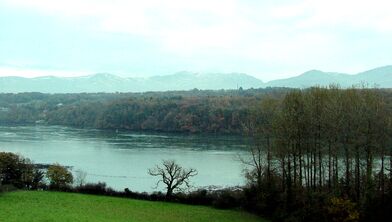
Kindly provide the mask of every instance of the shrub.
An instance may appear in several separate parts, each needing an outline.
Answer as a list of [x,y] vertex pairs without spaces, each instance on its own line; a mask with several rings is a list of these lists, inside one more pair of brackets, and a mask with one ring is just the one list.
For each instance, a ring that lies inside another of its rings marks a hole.
[[17,190],[18,189],[14,186],[10,184],[6,184],[8,185],[1,185],[0,188],[0,193],[4,192],[8,192]]
[[73,181],[73,177],[71,172],[66,168],[56,163],[48,168],[47,172],[47,176],[49,180],[50,184],[50,188],[53,189],[66,190]]
[[81,193],[92,194],[102,195],[107,194],[107,192],[106,183],[100,182],[96,183],[87,183],[87,184],[76,187],[76,191]]
[[327,210],[330,221],[339,222],[355,222],[359,220],[359,213],[356,208],[355,204],[349,200],[344,199],[342,198],[334,197],[330,199],[330,206],[327,207]]
[[240,207],[243,197],[243,192],[241,191],[237,191],[226,189],[218,191],[215,191],[213,195],[213,203],[212,201],[213,206],[219,209],[228,209]]

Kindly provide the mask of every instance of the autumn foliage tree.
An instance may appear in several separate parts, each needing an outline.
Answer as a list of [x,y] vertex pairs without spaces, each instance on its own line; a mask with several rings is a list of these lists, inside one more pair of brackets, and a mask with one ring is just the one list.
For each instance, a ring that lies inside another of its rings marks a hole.
[[73,180],[73,176],[71,172],[65,167],[60,165],[60,164],[57,163],[50,166],[47,171],[47,179],[48,177],[50,183],[50,187],[53,189],[63,189],[67,187],[68,185],[72,184]]

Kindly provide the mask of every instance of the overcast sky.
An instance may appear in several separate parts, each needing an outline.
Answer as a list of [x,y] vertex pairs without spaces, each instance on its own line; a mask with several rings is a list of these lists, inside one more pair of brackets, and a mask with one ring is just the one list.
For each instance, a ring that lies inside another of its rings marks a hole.
[[243,72],[257,77],[265,81],[297,75],[311,69],[354,73],[381,66],[392,64],[392,1],[388,0],[363,1],[359,0],[216,0],[136,0],[0,0],[0,76],[17,75],[29,77],[43,75],[74,76],[103,72],[107,72],[123,76],[138,76],[165,75],[184,70],[194,72]]

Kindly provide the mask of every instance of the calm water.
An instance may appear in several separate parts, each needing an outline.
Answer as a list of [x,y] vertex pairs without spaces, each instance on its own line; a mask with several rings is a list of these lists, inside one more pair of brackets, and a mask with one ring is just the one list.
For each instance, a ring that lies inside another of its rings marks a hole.
[[157,164],[161,163],[161,159],[174,159],[183,166],[196,168],[199,173],[192,181],[195,187],[212,185],[221,186],[232,186],[244,184],[242,172],[243,167],[237,159],[237,155],[246,155],[246,139],[234,136],[217,136],[172,134],[138,133],[123,131],[116,132],[87,129],[78,129],[66,127],[52,126],[0,126],[0,151],[8,151],[21,154],[36,163],[43,163],[48,164],[57,162],[63,165],[72,166],[73,171],[82,170],[87,173],[86,181],[91,182],[101,181],[118,190],[122,190],[127,187],[135,191],[153,191],[157,179],[148,175],[147,170]]

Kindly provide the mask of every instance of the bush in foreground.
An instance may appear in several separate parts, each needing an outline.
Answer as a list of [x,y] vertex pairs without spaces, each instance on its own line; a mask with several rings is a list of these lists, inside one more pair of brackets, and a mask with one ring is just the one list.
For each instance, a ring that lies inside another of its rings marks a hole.
[[47,171],[47,176],[49,180],[51,189],[63,190],[68,188],[72,183],[73,182],[73,178],[72,174],[67,168],[56,163],[56,164],[50,166]]

